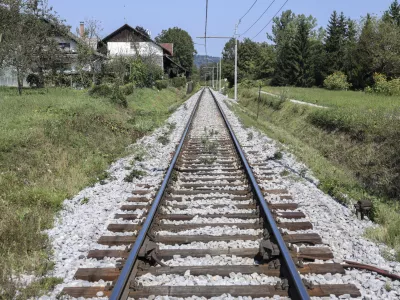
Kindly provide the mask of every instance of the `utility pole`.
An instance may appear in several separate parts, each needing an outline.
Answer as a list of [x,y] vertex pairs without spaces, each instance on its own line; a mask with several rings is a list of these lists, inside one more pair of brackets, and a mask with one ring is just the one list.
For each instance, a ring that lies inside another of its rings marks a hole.
[[217,63],[217,77],[216,81],[217,79],[216,85],[216,89],[218,89],[219,74],[219,63]]
[[221,55],[220,62],[220,69],[219,76],[220,74],[219,81],[219,90],[221,93],[221,87],[222,73],[222,57]]
[[212,86],[214,89],[214,68],[212,68]]
[[236,101],[238,100],[237,96],[238,88],[237,84],[238,68],[237,63],[238,65],[238,38],[237,34],[238,24],[236,24],[235,27],[235,63],[235,69],[234,84],[235,88],[234,93],[235,102]]
[[202,69],[210,69],[212,70],[210,74],[210,78],[211,82],[210,87],[211,85],[214,89],[214,85],[215,79],[214,81],[215,76],[215,72],[214,70],[219,67],[202,67]]
[[[237,32],[238,25],[239,24],[235,25],[235,35],[234,37],[236,41],[235,52],[235,100],[237,100],[237,59],[238,61],[237,54],[238,37]],[[204,36],[200,37],[196,37],[196,38],[203,39],[232,39],[232,36],[228,37],[228,36]],[[220,91],[221,89],[221,81],[222,75],[221,62],[220,65],[220,87]]]

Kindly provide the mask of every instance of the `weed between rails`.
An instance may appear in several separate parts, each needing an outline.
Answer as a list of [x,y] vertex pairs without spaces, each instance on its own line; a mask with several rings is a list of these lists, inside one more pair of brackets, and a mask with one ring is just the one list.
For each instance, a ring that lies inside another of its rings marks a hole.
[[208,131],[206,127],[204,127],[204,133],[201,139],[202,144],[205,149],[205,152],[212,154],[216,154],[217,152],[218,144],[215,140],[211,140],[211,138],[219,133],[217,130],[212,129]]

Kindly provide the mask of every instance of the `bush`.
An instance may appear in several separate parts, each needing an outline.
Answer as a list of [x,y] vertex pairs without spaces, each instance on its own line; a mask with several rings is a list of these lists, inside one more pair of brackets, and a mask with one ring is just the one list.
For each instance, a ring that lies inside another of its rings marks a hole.
[[400,78],[394,79],[388,81],[386,76],[383,74],[378,73],[374,73],[373,78],[375,83],[373,87],[367,87],[364,92],[371,93],[377,93],[386,95],[391,96],[396,95],[400,95]]
[[107,98],[111,96],[113,91],[112,90],[110,87],[110,86],[104,84],[102,85],[96,85],[91,88],[88,92],[90,96],[97,98],[98,97],[102,97]]
[[141,87],[139,88],[147,87],[151,88],[156,81],[162,79],[163,73],[162,69],[159,66],[152,62],[145,62],[140,58],[136,58],[131,64],[131,68],[130,79],[136,87]]
[[260,83],[256,81],[247,79],[244,79],[240,84],[241,87],[246,89],[250,89],[255,87],[259,87]]
[[36,74],[30,74],[28,75],[26,80],[28,84],[29,84],[31,88],[34,87],[39,87],[41,84],[39,76]]
[[128,107],[128,103],[125,96],[120,89],[118,84],[115,84],[112,90],[112,94],[110,100],[114,103],[126,108]]
[[128,83],[130,84],[127,84],[121,87],[121,91],[123,95],[131,95],[133,93],[134,89],[134,84],[132,83]]
[[172,78],[171,83],[172,81],[172,86],[176,88],[183,87],[186,85],[186,78],[184,77],[174,77],[176,78]]
[[155,87],[159,90],[166,89],[168,86],[168,81],[166,80],[159,80],[155,81]]
[[347,82],[347,77],[344,73],[340,72],[335,72],[327,77],[324,81],[324,87],[330,90],[348,90],[351,86],[351,84]]

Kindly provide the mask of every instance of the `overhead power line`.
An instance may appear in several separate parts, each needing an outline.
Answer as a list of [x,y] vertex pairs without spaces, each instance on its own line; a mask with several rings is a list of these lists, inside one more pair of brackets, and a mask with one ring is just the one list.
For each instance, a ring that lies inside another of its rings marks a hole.
[[247,15],[258,1],[259,0],[255,0],[255,1],[245,14],[239,19],[239,24],[240,24],[242,19]]
[[276,0],[273,0],[269,6],[267,8],[255,22],[243,33],[240,36],[240,37],[244,35],[254,27],[254,25],[258,23],[258,22],[265,14],[273,4]]
[[281,11],[287,3],[290,0],[286,0],[286,1],[281,7],[278,11],[270,20],[255,36],[251,39],[253,40],[262,32],[265,30],[265,29],[273,20]]

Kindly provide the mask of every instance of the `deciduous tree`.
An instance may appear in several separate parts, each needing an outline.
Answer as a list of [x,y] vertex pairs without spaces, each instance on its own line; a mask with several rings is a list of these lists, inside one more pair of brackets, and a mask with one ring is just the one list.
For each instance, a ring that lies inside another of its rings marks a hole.
[[76,29],[77,35],[80,36],[78,45],[77,49],[78,53],[78,66],[81,77],[82,82],[84,82],[84,73],[89,72],[92,76],[92,81],[94,85],[96,78],[96,73],[99,63],[98,64],[99,58],[97,51],[97,44],[100,40],[100,36],[103,29],[100,21],[93,19],[86,19],[85,22],[85,28],[82,37],[79,28]]
[[187,31],[177,27],[167,29],[162,31],[155,39],[158,43],[174,43],[174,55],[172,58],[175,62],[179,64],[184,68],[190,73],[191,72],[194,60],[194,56],[196,52],[192,38]]

